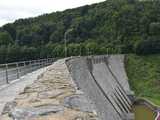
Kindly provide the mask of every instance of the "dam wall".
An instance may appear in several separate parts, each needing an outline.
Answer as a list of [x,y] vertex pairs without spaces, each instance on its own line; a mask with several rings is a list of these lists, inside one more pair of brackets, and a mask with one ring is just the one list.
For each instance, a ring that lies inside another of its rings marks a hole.
[[[26,77],[27,87],[23,80],[15,86],[12,87],[10,86],[2,91],[0,95],[3,98],[1,102],[4,105],[0,108],[3,108],[0,115],[0,120],[9,120],[13,119],[20,120],[47,120],[51,119],[58,120],[134,120],[134,116],[131,112],[132,101],[129,98],[131,92],[129,87],[128,80],[125,72],[124,63],[124,55],[104,55],[102,56],[74,57],[72,57],[58,60],[53,64],[49,66],[36,78],[32,82],[32,84],[28,84],[28,80],[34,76]],[[17,88],[22,85],[24,86],[20,90],[16,90],[15,87]],[[15,89],[17,94],[13,94]],[[10,96],[12,93],[12,97]]]
[[124,65],[124,55],[113,55],[107,56],[109,55],[102,55],[104,56],[99,56],[79,57],[71,58],[66,61],[66,63],[71,74],[72,78],[75,82],[78,88],[82,90],[95,105],[99,116],[102,120],[133,120],[134,118],[133,114],[130,112],[131,110],[132,103],[128,96],[132,93],[129,86],[128,81],[127,74],[126,76]]

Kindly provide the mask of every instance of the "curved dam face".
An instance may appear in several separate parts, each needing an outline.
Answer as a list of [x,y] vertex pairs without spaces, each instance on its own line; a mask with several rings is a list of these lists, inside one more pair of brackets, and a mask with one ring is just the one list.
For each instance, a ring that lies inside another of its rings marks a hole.
[[89,99],[91,99],[94,104],[95,104],[98,115],[102,120],[133,120],[134,118],[133,114],[131,112],[130,114],[132,103],[128,96],[132,93],[129,86],[127,77],[124,66],[124,56],[122,55],[113,55],[109,56],[107,55],[105,56],[98,56],[82,57],[78,57],[72,58],[67,60],[66,63],[73,79],[77,85],[77,87],[83,91]]

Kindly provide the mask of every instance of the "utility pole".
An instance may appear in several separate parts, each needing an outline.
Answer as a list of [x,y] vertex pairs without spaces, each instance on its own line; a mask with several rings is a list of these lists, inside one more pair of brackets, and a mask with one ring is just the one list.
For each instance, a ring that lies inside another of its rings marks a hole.
[[65,49],[65,57],[67,57],[67,36],[69,33],[70,32],[74,29],[71,28],[67,30],[66,31],[64,35],[64,39]]
[[65,49],[65,59],[67,56],[67,30],[64,35],[64,39]]
[[82,49],[80,44],[80,51],[79,55],[80,57],[82,53],[81,52]]

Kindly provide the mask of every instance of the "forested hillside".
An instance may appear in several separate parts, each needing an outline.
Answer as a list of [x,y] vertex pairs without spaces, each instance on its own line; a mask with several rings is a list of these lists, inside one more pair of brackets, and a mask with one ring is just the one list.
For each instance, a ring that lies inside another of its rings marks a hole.
[[31,59],[50,57],[64,57],[64,39],[67,39],[68,53],[69,56],[74,55],[102,54],[111,53],[128,53],[147,54],[160,53],[160,0],[145,0],[141,1],[137,0],[108,0],[102,3],[94,4],[89,6],[85,6],[73,9],[66,10],[62,12],[56,12],[49,14],[42,15],[38,17],[25,19],[21,19],[16,21],[12,24],[7,24],[0,28],[0,63]]

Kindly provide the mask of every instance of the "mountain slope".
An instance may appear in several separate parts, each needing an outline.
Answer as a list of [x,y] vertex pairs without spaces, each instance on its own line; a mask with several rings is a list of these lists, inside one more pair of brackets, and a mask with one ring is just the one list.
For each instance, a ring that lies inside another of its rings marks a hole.
[[[12,48],[18,48],[21,52],[22,56],[20,58],[27,59],[32,59],[35,57],[28,58],[24,58],[23,53],[24,55],[24,46],[28,46],[25,49],[27,49],[28,53],[36,53],[32,56],[43,57],[49,57],[64,56],[64,39],[68,40],[67,41],[69,52],[68,50],[68,55],[82,55],[95,54],[118,53],[130,53],[145,54],[160,53],[160,36],[159,38],[160,30],[160,1],[156,0],[152,1],[148,0],[143,1],[135,0],[108,0],[102,3],[94,4],[89,6],[85,6],[73,9],[69,9],[62,12],[56,12],[49,14],[42,15],[38,17],[18,20],[11,24],[4,25],[0,30],[0,52],[7,54],[7,56],[12,56],[12,51],[17,51]],[[12,61],[7,58],[1,62],[8,61]],[[15,58],[13,60],[19,60],[19,58]],[[4,46],[10,46],[8,47],[2,47]],[[3,52],[8,51],[10,52]]]

